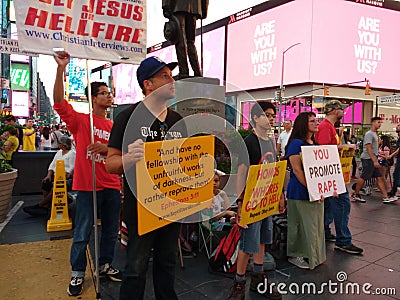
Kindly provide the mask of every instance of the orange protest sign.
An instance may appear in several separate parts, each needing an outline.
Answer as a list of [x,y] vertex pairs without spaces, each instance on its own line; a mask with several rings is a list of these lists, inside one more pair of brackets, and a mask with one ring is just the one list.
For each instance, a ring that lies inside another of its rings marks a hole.
[[241,225],[254,223],[263,219],[279,211],[279,203],[281,196],[286,170],[287,161],[279,161],[281,162],[267,164],[255,165],[250,166],[241,213]]
[[345,184],[349,184],[350,182],[350,176],[352,165],[352,161],[356,150],[348,148],[343,148],[341,152],[340,163],[341,161],[342,170]]
[[205,136],[145,143],[145,158],[136,165],[138,211],[138,231],[141,235],[193,214],[207,207],[211,206],[213,195],[214,161],[214,136]]

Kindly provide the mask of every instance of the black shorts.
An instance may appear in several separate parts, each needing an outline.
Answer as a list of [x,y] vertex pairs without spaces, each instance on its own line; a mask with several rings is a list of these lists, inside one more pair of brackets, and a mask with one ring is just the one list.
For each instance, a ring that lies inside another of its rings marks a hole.
[[361,159],[362,167],[362,171],[360,177],[365,180],[367,180],[373,178],[382,177],[382,175],[379,169],[375,167],[373,162],[372,159]]

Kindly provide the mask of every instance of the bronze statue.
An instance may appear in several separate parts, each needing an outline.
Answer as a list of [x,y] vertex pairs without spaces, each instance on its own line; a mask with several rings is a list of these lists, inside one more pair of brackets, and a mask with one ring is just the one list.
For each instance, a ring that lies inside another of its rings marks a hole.
[[202,72],[200,68],[197,52],[195,45],[195,40],[196,20],[207,18],[208,0],[162,0],[162,7],[164,16],[170,20],[170,22],[175,20],[179,25],[179,37],[172,43],[176,42],[175,45],[179,69],[178,79],[189,77],[189,71],[187,57],[194,72],[194,76],[200,77],[202,76]]

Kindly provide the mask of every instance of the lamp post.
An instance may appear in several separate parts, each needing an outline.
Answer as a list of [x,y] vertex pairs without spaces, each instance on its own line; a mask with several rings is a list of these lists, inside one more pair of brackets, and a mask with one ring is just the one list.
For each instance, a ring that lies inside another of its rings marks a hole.
[[301,44],[302,43],[296,43],[290,46],[282,52],[282,60],[281,79],[280,85],[279,102],[280,106],[279,113],[279,125],[278,129],[279,135],[281,132],[282,112],[282,101],[283,99],[282,94],[284,90],[283,81],[284,83],[284,65],[285,53],[294,47]]

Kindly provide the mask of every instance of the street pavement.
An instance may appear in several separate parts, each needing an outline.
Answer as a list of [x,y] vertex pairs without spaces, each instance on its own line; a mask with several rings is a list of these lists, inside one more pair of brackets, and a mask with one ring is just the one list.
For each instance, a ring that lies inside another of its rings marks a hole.
[[[350,227],[353,237],[353,243],[364,250],[363,255],[353,255],[334,250],[334,243],[327,242],[327,261],[312,271],[300,269],[290,264],[285,260],[277,260],[277,270],[268,272],[269,280],[277,284],[281,284],[280,288],[285,294],[282,299],[400,299],[400,201],[390,204],[383,204],[378,191],[369,196],[365,196],[367,203],[351,203]],[[184,269],[181,268],[177,259],[176,280],[176,289],[180,300],[226,299],[229,289],[232,284],[232,279],[221,274],[209,273],[208,262],[205,253],[201,252],[195,257],[184,256]],[[0,225],[0,264],[7,264],[5,258],[11,246],[23,243],[25,248],[33,247],[37,242],[52,241],[56,244],[72,237],[72,231],[46,233],[46,219],[28,216],[19,208],[7,224]],[[36,275],[29,279],[30,285],[21,283],[18,287],[21,291],[21,298],[15,296],[11,299],[27,299],[22,292],[29,293],[29,299],[72,299],[65,293],[69,280],[68,275],[58,276],[50,276],[45,272],[41,272],[40,264],[29,265],[29,261],[14,267],[21,276],[26,268],[37,268]],[[100,288],[101,299],[118,299],[120,284],[102,280]],[[13,196],[13,206],[22,206],[36,204],[41,197],[40,195]],[[117,244],[116,249],[115,266],[122,269],[126,259],[124,250]],[[153,291],[150,260],[145,300],[155,299]],[[68,256],[59,262],[60,274],[69,269]],[[246,299],[266,299],[250,291],[247,283]],[[87,288],[79,299],[91,299],[94,293]],[[13,294],[4,292],[13,287],[5,285],[2,281],[0,296]],[[31,284],[41,287],[33,295],[30,289]],[[61,291],[51,294],[54,286],[62,286]],[[87,278],[93,276],[89,266],[87,272]],[[93,241],[90,248],[93,257]]]

